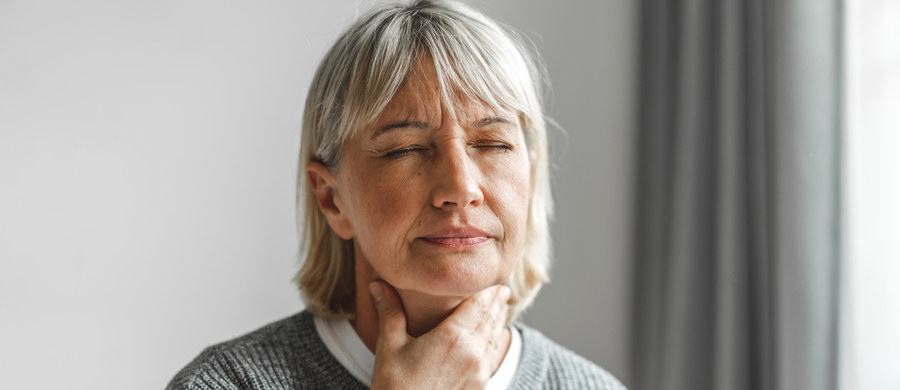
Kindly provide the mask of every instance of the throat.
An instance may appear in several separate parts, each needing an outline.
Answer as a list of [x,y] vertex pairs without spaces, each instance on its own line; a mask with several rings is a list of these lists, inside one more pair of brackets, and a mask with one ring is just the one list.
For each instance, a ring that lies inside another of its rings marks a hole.
[[414,337],[418,337],[432,330],[453,313],[456,308],[466,297],[439,297],[431,296],[414,291],[404,290],[398,291],[403,303],[407,319],[407,331],[410,336]]
[[[402,302],[407,324],[407,334],[411,337],[418,337],[432,330],[453,313],[456,307],[463,301],[465,297],[436,297],[409,290],[398,290]],[[374,353],[378,336],[378,321],[377,312],[368,290],[369,280],[358,280],[354,305],[355,317],[351,322],[354,329],[367,348]]]
[[[397,289],[401,301],[407,324],[406,332],[409,337],[417,338],[434,329],[450,316],[460,304],[468,297],[464,296],[438,296],[426,294],[415,290]],[[355,273],[355,293],[352,308],[355,314],[350,323],[361,340],[369,350],[375,354],[379,328],[377,312],[368,287],[369,283],[380,278],[362,254],[358,245],[354,245],[355,253],[354,269]],[[505,330],[496,342],[501,348],[501,353],[497,360],[492,362],[494,371],[498,368],[505,355],[510,342],[510,332]]]
[[[412,337],[418,337],[437,327],[441,322],[445,320],[466,297],[453,297],[428,295],[413,290],[397,289],[401,300],[406,318],[408,335]],[[374,353],[379,329],[377,313],[368,286],[371,282],[381,278],[366,260],[360,248],[355,244],[355,259],[354,263],[355,279],[355,298],[353,304],[355,315],[351,323],[354,329],[368,349]]]
[[[416,291],[402,290],[397,291],[401,299],[407,323],[407,336],[417,338],[429,332],[446,320],[466,297],[437,297]],[[353,305],[355,309],[355,318],[351,320],[351,324],[364,345],[374,354],[376,350],[379,328],[377,312],[368,289],[368,284],[376,279],[357,267],[355,301]],[[511,334],[508,330],[503,332],[499,339],[495,340],[500,346],[500,353],[492,363],[492,374],[499,368],[509,347],[511,339]]]

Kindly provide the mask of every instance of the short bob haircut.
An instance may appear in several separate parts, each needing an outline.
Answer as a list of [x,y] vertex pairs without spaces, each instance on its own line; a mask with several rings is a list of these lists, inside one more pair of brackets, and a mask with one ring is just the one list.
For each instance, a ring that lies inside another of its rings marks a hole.
[[310,312],[328,318],[353,317],[343,309],[355,295],[354,254],[352,240],[344,240],[331,230],[305,177],[305,165],[315,160],[335,171],[339,170],[343,143],[361,129],[372,123],[390,101],[411,72],[421,55],[430,55],[433,60],[444,105],[451,109],[463,99],[517,112],[530,156],[531,192],[524,247],[521,256],[505,284],[511,288],[510,322],[531,303],[543,283],[547,281],[551,250],[548,224],[552,211],[546,131],[541,97],[545,71],[535,50],[516,34],[471,8],[456,1],[420,0],[405,4],[392,3],[379,5],[358,19],[337,41],[320,63],[309,90],[303,118],[298,180],[298,211],[303,210],[301,258],[305,260],[296,278]]

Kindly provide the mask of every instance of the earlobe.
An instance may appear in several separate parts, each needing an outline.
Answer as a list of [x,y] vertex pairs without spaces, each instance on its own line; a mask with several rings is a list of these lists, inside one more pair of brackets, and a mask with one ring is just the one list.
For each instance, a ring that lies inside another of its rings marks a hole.
[[318,162],[312,161],[307,164],[306,172],[310,187],[316,199],[319,208],[325,216],[333,231],[339,236],[344,239],[350,239],[354,236],[352,226],[347,216],[343,211],[337,184],[336,178],[326,166]]

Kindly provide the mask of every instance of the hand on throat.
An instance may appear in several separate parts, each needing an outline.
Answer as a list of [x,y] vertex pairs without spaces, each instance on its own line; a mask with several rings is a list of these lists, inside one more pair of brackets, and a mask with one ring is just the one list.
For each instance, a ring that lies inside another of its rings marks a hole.
[[[418,337],[433,329],[451,314],[460,303],[468,297],[463,296],[455,297],[429,295],[418,291],[397,288],[396,290],[402,301],[407,321],[407,333],[413,337]],[[356,291],[354,303],[355,319],[351,322],[358,335],[369,349],[374,352],[378,333],[378,320],[375,308],[370,295],[368,285],[373,281],[381,279],[375,270],[357,253],[355,264],[355,283]]]

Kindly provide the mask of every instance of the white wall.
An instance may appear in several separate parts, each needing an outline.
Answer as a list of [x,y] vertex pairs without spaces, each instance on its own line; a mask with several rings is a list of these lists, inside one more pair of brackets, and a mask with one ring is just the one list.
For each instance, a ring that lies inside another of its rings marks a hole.
[[[318,59],[357,10],[357,2],[217,2],[0,1],[0,370],[5,388],[157,389],[205,346],[241,334],[302,308],[290,279],[295,270],[294,180],[300,115],[306,89]],[[560,342],[603,365],[622,378],[627,374],[630,205],[633,6],[629,0],[586,2],[561,6],[507,0],[477,3],[485,11],[536,38],[548,64],[556,93],[550,112],[570,133],[555,146],[558,211],[555,234],[558,257],[553,283],[545,288],[526,320]]]
[[888,390],[900,388],[900,335],[897,331],[900,327],[900,247],[896,244],[900,235],[900,180],[897,171],[900,166],[900,112],[896,111],[900,98],[900,46],[895,45],[900,32],[900,2],[888,0],[857,0],[847,2],[844,17],[846,106],[843,157],[844,169],[844,261],[842,265],[841,354],[840,389]]

